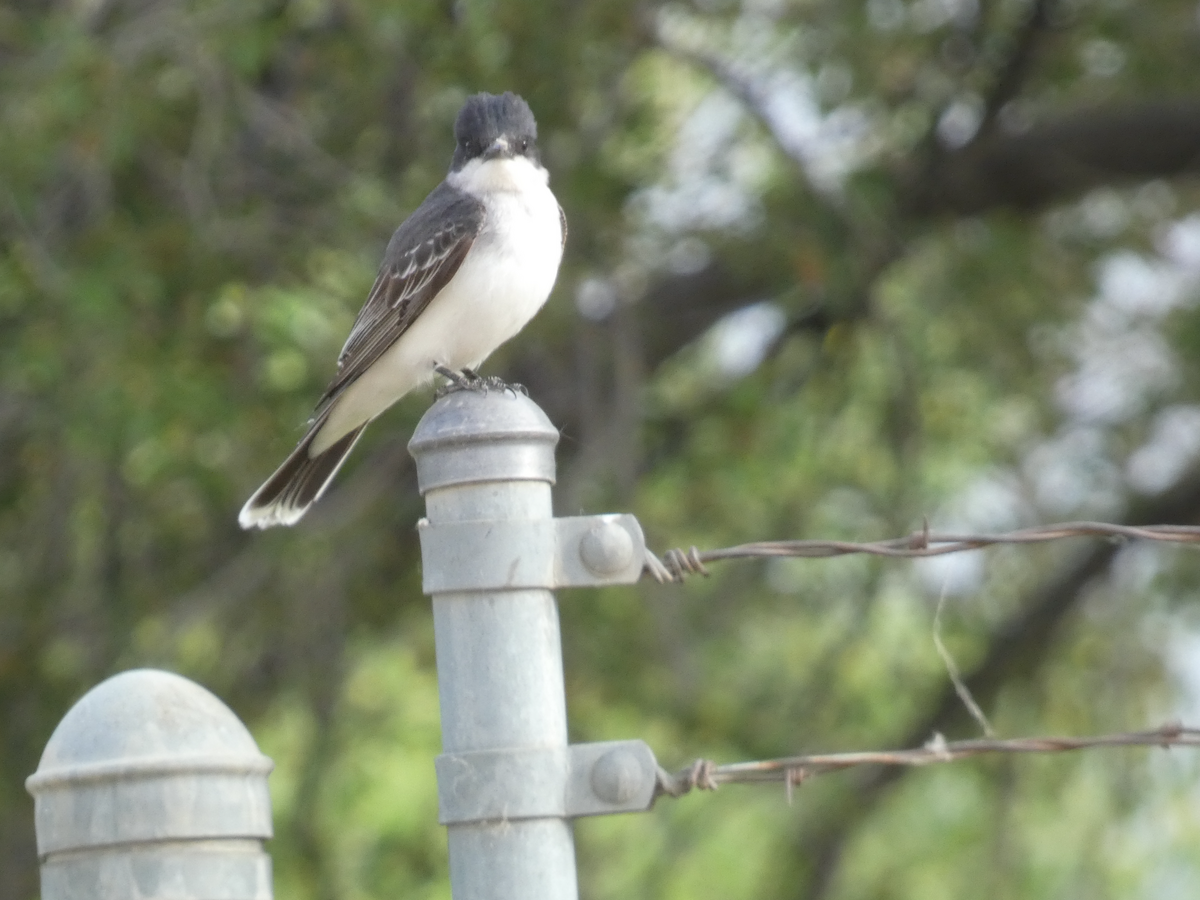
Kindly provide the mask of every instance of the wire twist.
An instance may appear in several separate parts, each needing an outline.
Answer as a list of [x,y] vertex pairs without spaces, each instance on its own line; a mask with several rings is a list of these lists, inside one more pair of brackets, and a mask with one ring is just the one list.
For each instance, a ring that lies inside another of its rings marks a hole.
[[694,789],[714,791],[719,787],[713,776],[718,766],[713,761],[701,758],[696,760],[693,764],[675,773],[669,772],[660,766],[658,768],[655,796],[667,795],[676,798],[681,797]]

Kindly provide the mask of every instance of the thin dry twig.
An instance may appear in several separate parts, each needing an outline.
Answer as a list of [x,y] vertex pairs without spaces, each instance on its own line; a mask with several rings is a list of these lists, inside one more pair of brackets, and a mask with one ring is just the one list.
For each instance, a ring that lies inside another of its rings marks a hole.
[[[1200,545],[1200,526],[1164,525],[1136,526],[1084,521],[1039,526],[997,534],[930,534],[928,527],[904,537],[874,542],[803,540],[755,542],[722,549],[700,551],[695,547],[669,550],[656,565],[648,564],[647,569],[656,580],[681,582],[686,574],[708,574],[704,563],[729,559],[778,557],[827,558],[851,554],[865,554],[893,558],[925,558],[1001,545],[1040,543],[1069,538],[1091,537],[1146,540],[1170,543]],[[670,573],[670,578],[663,577],[663,571]]]
[[941,620],[946,598],[946,591],[944,585],[939,599],[934,619],[932,636],[935,647],[945,666],[956,693],[972,717],[980,726],[985,737],[994,739],[995,733],[989,721],[974,697],[962,676],[955,659],[946,647],[941,637]]
[[1004,739],[986,738],[948,742],[938,733],[923,747],[903,750],[854,752],[794,756],[769,760],[720,765],[710,760],[699,759],[689,766],[674,773],[659,769],[657,794],[678,797],[694,789],[714,790],[723,784],[782,782],[790,798],[792,788],[815,776],[860,766],[921,766],[955,761],[985,754],[1008,753],[1055,753],[1111,747],[1145,746],[1149,747],[1200,746],[1200,730],[1174,723],[1149,731],[1107,734],[1088,737],[1041,737]]

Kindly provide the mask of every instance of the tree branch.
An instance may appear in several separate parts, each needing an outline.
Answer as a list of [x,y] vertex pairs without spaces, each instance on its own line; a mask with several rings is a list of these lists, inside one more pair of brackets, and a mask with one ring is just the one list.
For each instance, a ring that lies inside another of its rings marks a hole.
[[910,186],[901,208],[905,214],[917,218],[946,214],[961,216],[975,215],[1003,207],[1030,212],[1070,199],[1096,187],[1200,173],[1200,98],[1189,98],[1166,101],[1154,101],[1118,108],[1102,108],[1075,112],[1017,135],[995,132],[943,157],[935,171]]
[[1003,107],[1016,97],[1027,80],[1037,47],[1048,28],[1055,0],[1033,0],[1024,23],[1014,36],[1012,49],[1004,64],[1000,68],[985,100],[984,113],[979,135],[989,133]]

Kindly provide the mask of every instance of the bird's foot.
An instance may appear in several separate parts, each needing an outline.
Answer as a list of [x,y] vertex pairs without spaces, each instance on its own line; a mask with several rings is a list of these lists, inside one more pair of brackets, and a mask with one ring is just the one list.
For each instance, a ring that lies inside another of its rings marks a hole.
[[433,367],[435,372],[446,378],[448,383],[438,388],[436,392],[437,399],[462,390],[470,390],[487,394],[490,390],[518,392],[528,397],[527,389],[522,385],[509,383],[496,376],[482,376],[472,369],[465,367],[458,373],[440,363]]
[[475,370],[464,367],[461,373],[478,386],[486,393],[488,390],[507,391],[521,394],[528,397],[528,390],[521,384],[508,382],[497,376],[481,376]]

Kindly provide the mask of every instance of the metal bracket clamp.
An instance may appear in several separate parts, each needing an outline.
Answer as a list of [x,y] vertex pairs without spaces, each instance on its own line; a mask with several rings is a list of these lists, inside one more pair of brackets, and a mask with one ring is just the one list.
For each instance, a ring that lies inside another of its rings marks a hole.
[[439,756],[436,761],[439,802],[439,822],[444,825],[483,821],[537,818],[566,818],[648,810],[653,803],[657,776],[657,762],[647,743],[637,740],[580,744],[556,748],[477,751]]
[[434,524],[423,518],[418,524],[423,560],[423,590],[426,594],[501,589],[550,589],[636,583],[644,565],[645,538],[634,515],[614,514],[529,521],[474,521]]

